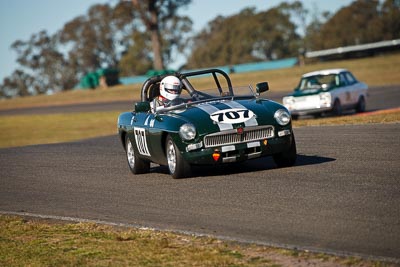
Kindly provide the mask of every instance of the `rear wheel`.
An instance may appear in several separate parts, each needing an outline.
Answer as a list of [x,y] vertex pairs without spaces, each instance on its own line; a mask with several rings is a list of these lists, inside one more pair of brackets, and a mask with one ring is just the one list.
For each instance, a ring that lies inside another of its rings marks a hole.
[[133,147],[132,143],[128,137],[127,135],[125,138],[125,147],[128,164],[128,165],[130,169],[133,174],[137,174],[148,173],[150,169],[150,163],[149,161],[145,161],[139,158]]
[[168,166],[169,171],[173,178],[177,179],[186,177],[190,175],[190,166],[185,160],[178,149],[170,136],[168,136],[166,140],[166,154]]
[[296,147],[295,138],[293,134],[292,136],[292,140],[290,148],[286,151],[282,152],[278,154],[273,155],[273,157],[274,161],[279,168],[284,167],[289,167],[294,165],[296,161],[297,155],[297,151]]

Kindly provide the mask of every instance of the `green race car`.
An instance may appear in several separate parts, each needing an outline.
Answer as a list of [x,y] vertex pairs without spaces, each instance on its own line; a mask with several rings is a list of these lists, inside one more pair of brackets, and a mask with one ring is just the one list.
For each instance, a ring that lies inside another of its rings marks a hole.
[[218,69],[207,69],[205,70],[173,74],[182,83],[182,92],[178,98],[170,101],[169,105],[160,110],[153,109],[151,104],[160,93],[160,83],[166,75],[153,77],[144,82],[141,92],[141,102],[135,103],[135,110],[120,114],[118,120],[118,129],[120,138],[126,153],[129,169],[135,174],[145,173],[149,172],[151,162],[161,165],[166,165],[173,178],[182,178],[191,175],[191,165],[216,165],[235,162],[240,162],[250,159],[268,156],[272,156],[278,167],[285,167],[294,165],[296,158],[296,145],[291,123],[290,112],[283,106],[270,100],[261,98],[260,94],[268,90],[268,82],[257,83],[255,90],[250,86],[233,88],[230,78],[226,73]]

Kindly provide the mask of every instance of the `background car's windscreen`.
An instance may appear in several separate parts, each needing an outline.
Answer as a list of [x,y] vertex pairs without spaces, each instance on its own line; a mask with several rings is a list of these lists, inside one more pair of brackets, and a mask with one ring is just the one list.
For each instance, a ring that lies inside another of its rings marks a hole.
[[337,75],[335,74],[330,74],[328,75],[319,75],[307,77],[303,78],[300,83],[299,88],[300,90],[313,89],[320,89],[320,88],[324,89],[329,88],[335,86],[339,83],[339,79]]

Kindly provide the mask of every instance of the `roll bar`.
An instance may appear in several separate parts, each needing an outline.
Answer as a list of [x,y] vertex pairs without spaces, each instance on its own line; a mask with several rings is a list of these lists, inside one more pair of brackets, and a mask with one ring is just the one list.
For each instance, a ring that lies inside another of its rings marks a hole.
[[187,78],[187,77],[198,76],[209,74],[213,76],[215,83],[220,93],[222,93],[222,89],[221,84],[218,78],[217,74],[221,74],[225,79],[228,86],[229,94],[233,95],[232,83],[228,74],[223,71],[219,69],[206,69],[202,70],[195,71],[182,73],[176,72],[172,74],[160,75],[155,76],[148,79],[144,82],[141,91],[141,101],[143,102],[148,101],[148,91],[152,84],[161,82],[164,77],[172,75],[178,77],[188,91],[190,95],[196,94],[196,89],[191,85]]

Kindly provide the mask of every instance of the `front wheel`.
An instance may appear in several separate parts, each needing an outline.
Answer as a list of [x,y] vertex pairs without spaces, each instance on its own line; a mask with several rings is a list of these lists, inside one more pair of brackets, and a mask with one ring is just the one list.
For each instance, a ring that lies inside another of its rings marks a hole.
[[286,151],[282,152],[278,154],[273,155],[273,157],[274,161],[279,168],[284,167],[289,167],[294,165],[296,161],[297,155],[297,151],[296,147],[295,138],[293,134],[292,136],[292,140],[290,148]]
[[177,179],[186,177],[190,175],[190,166],[185,160],[178,149],[170,136],[168,136],[166,140],[166,154],[168,166],[169,171],[173,178]]
[[342,107],[340,101],[341,100],[336,99],[334,102],[334,104],[332,110],[332,114],[336,116],[338,116],[342,115]]
[[133,174],[139,174],[148,173],[150,169],[150,163],[149,161],[145,161],[139,158],[136,153],[132,144],[132,143],[128,137],[127,135],[125,138],[125,147],[128,164],[128,165],[130,169]]
[[365,112],[366,108],[366,102],[364,97],[362,96],[361,96],[358,101],[357,104],[356,108],[356,112],[360,113]]

